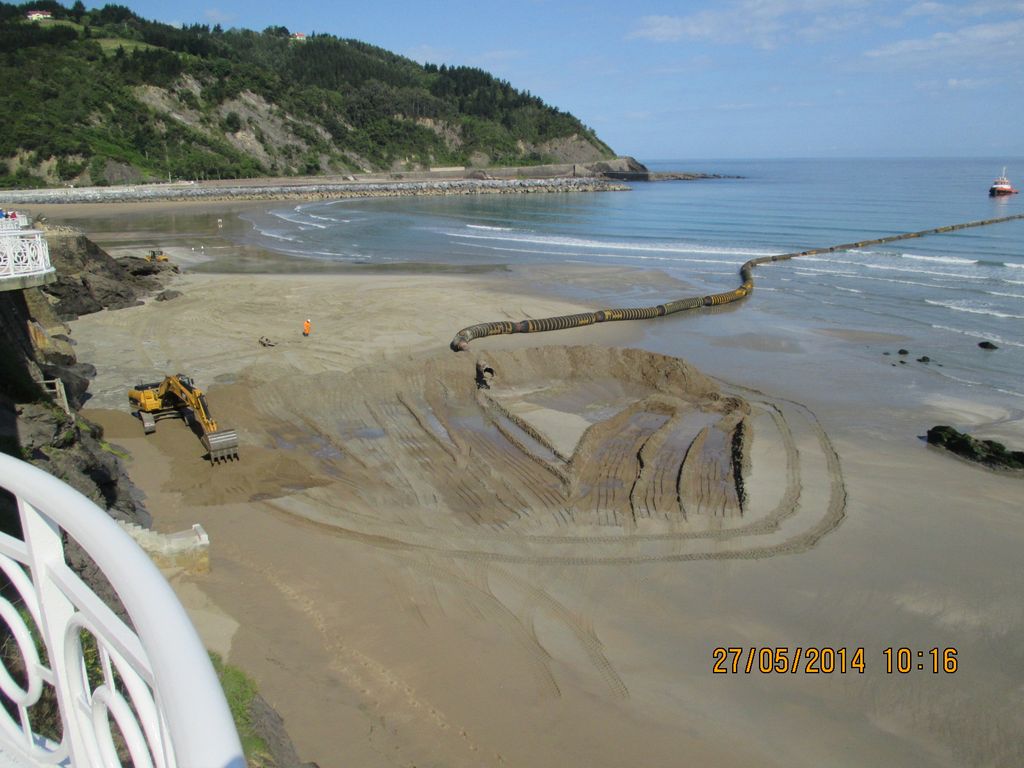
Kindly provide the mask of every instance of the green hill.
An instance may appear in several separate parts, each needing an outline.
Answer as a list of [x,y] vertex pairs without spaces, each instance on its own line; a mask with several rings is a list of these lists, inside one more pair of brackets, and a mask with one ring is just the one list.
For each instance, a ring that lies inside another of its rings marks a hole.
[[[527,165],[551,162],[592,162],[615,154],[575,117],[476,68],[423,65],[366,43],[318,34],[299,41],[284,27],[271,27],[260,32],[199,25],[176,27],[143,19],[126,7],[113,5],[87,11],[79,0],[70,10],[50,0],[19,5],[0,4],[0,71],[5,93],[0,105],[0,187],[124,183],[174,178],[200,179],[300,175],[455,166]],[[29,10],[50,11],[51,19],[28,21]]]

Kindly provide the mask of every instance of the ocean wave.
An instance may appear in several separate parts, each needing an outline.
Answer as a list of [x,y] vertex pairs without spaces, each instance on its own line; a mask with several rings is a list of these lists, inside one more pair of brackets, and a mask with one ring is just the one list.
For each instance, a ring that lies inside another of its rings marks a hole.
[[989,278],[983,275],[968,275],[957,273],[940,272],[929,270],[902,268],[889,265],[873,264],[863,264],[865,268],[878,270],[929,275],[934,277],[963,279],[972,280],[984,280]]
[[933,329],[949,331],[973,338],[991,341],[999,345],[1013,346],[1024,348],[1024,343],[1008,340],[992,333],[952,327],[936,324],[930,324]]
[[[801,263],[807,261],[820,261],[833,264],[861,269],[870,269],[878,271],[889,271],[930,275],[940,277],[959,277],[959,275],[931,270],[914,269],[885,264],[874,264],[861,261],[839,258],[801,257],[799,261],[793,263]],[[857,275],[866,279],[873,279],[859,271]],[[974,276],[965,276],[966,279],[981,279]]]
[[297,248],[280,247],[275,249],[277,252],[305,259],[316,261],[333,261],[341,263],[364,262],[374,260],[372,256],[361,254],[349,254],[321,251],[314,251]]
[[1024,398],[1024,393],[1022,393],[1011,390],[996,387],[995,390],[1001,393],[1013,396]]
[[930,288],[939,288],[943,287],[932,283],[926,283],[917,281],[894,278],[877,277],[868,275],[856,275],[856,279],[896,284]]
[[290,242],[300,242],[299,238],[292,237],[270,230],[265,230],[258,227],[256,229],[259,235],[270,238]]
[[[543,250],[494,246],[483,246],[488,250],[493,251],[543,255],[548,256],[554,255],[561,256],[579,257],[583,255],[577,252]],[[580,263],[588,263],[581,260]]]
[[947,372],[940,374],[944,376],[944,377],[954,381],[972,386],[985,386],[982,382],[962,378],[951,374]]
[[633,242],[614,242],[554,235],[546,236],[529,233],[515,234],[493,234],[463,231],[447,231],[449,237],[478,240],[496,240],[508,242],[519,242],[535,245],[551,245],[557,247],[567,247],[614,251],[631,251],[688,254],[711,254],[746,257],[754,257],[776,255],[775,251],[686,244],[652,244]]
[[331,224],[338,223],[348,223],[351,221],[348,219],[341,219],[333,217],[321,216],[314,214],[309,213],[305,215],[307,215],[311,218],[321,221],[330,222]]
[[[586,256],[590,259],[635,261],[644,262],[667,262],[679,268],[684,268],[688,265],[695,264],[711,264],[723,266],[737,266],[736,262],[708,259],[688,259],[682,260],[665,256],[615,253],[592,253],[584,254],[579,252],[531,249],[518,247],[489,246],[479,246],[490,251],[543,255],[548,256],[568,256],[581,257]],[[585,259],[580,258],[580,263],[588,263]]]
[[906,259],[917,260],[941,263],[958,264],[978,264],[980,260],[948,256],[930,256],[904,253],[900,255]]
[[467,224],[466,227],[470,229],[475,229],[479,230],[508,232],[517,231],[512,228],[492,226],[487,225]]
[[[580,263],[594,263],[593,259],[650,262],[668,262],[679,267],[683,267],[688,264],[703,263],[731,266],[733,262],[727,262],[712,260],[690,259],[683,261],[665,256],[609,253],[605,254],[583,253],[571,251],[558,251],[486,245],[481,247],[489,251],[525,254],[533,254],[545,256],[560,256],[577,257]],[[587,261],[584,256],[592,261]]]
[[319,229],[326,229],[328,225],[315,222],[309,221],[310,215],[297,210],[294,212],[298,215],[292,215],[292,212],[278,211],[269,211],[270,215],[301,227],[313,227]]
[[1004,297],[1024,299],[1024,294],[1006,293],[994,291],[986,291],[990,295]]
[[952,302],[947,302],[925,299],[925,303],[930,305],[943,307],[954,311],[1008,319],[1024,319],[1024,315],[1019,315],[1001,312],[988,308],[966,306]]
[[799,274],[820,275],[850,277],[859,278],[864,277],[857,273],[820,269],[816,269],[804,267],[795,267],[794,271]]

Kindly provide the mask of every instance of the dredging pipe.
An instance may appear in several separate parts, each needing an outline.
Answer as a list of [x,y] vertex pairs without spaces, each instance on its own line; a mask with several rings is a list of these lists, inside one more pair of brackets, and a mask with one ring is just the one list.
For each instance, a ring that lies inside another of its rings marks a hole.
[[537,319],[490,322],[473,325],[460,330],[451,341],[450,348],[456,352],[465,350],[474,339],[495,335],[518,333],[532,333],[580,327],[609,321],[638,320],[664,316],[687,310],[732,303],[743,299],[753,291],[753,269],[760,265],[825,253],[838,252],[971,228],[1024,219],[1024,213],[1009,216],[968,222],[838,245],[752,259],[742,265],[739,272],[742,284],[732,291],[701,296],[686,297],[653,306],[634,308],[615,308]]

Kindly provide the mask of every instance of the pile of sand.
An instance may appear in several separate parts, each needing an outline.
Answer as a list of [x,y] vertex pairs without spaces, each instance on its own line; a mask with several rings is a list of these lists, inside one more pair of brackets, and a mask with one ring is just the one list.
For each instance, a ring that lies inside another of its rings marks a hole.
[[[219,387],[212,399],[220,424],[239,431],[241,461],[213,467],[203,461],[203,445],[182,422],[162,423],[154,440],[170,470],[163,488],[193,507],[262,501],[283,512],[348,532],[378,537],[394,546],[477,553],[492,557],[561,562],[759,556],[800,546],[839,522],[844,499],[838,465],[823,433],[796,406],[773,403],[755,393],[728,394],[684,361],[638,350],[562,346],[490,352],[482,356],[435,354],[360,368],[345,374],[330,372]],[[98,413],[112,439],[138,427],[124,423],[130,416]],[[803,449],[818,454],[803,469],[793,430],[803,430],[816,439]]]

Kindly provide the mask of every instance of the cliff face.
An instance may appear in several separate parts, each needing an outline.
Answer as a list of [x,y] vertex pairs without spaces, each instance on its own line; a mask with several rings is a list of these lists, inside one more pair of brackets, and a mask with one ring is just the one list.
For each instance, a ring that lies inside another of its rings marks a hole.
[[[48,234],[51,259],[59,274],[57,282],[45,287],[0,293],[0,349],[4,362],[0,376],[0,443],[4,451],[24,459],[68,483],[110,513],[114,518],[149,526],[150,518],[119,461],[116,450],[102,440],[102,430],[77,414],[95,370],[90,364],[78,361],[64,321],[85,313],[139,303],[139,297],[158,285],[152,278],[134,276],[89,240],[77,234],[55,233]],[[72,410],[70,414],[54,403],[38,382],[47,379],[61,379]]]

